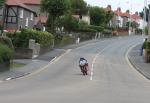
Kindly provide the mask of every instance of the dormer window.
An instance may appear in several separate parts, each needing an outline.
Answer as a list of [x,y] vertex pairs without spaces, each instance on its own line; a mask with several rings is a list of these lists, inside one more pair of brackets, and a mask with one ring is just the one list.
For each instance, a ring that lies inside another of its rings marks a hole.
[[23,9],[20,9],[19,13],[19,17],[22,18],[23,18],[23,11],[24,13]]

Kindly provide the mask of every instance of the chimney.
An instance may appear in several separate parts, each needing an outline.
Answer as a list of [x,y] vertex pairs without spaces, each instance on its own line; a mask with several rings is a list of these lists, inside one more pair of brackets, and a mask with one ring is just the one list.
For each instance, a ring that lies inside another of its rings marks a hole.
[[121,8],[119,7],[118,6],[117,11],[121,12]]
[[137,15],[139,15],[139,13],[137,12],[134,13]]
[[107,8],[111,9],[111,5],[108,5]]
[[126,10],[126,13],[130,13],[130,11],[128,10]]

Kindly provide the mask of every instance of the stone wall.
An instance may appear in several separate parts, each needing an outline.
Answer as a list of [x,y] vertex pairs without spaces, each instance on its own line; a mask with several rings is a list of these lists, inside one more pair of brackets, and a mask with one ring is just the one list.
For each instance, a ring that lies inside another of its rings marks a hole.
[[32,59],[33,55],[33,50],[32,49],[24,48],[15,48],[15,52],[14,57],[16,59]]
[[1,63],[0,66],[0,72],[6,71],[10,69],[10,62],[8,61],[9,62]]

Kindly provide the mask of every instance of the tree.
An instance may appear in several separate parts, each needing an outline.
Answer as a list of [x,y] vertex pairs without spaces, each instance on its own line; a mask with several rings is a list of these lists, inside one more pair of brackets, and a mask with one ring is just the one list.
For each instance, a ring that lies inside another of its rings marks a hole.
[[5,1],[6,0],[0,0],[0,9],[2,7]]
[[106,13],[104,9],[102,8],[100,8],[96,6],[94,7],[90,7],[90,15],[91,21],[91,25],[95,25],[98,26],[106,24],[105,23],[106,18],[104,17],[106,17]]
[[137,22],[133,21],[131,22],[127,22],[126,26],[129,28],[130,25],[132,28],[138,28],[139,26],[139,24]]
[[44,12],[45,11],[49,13],[49,17],[51,18],[51,24],[50,22],[51,28],[51,32],[54,33],[55,33],[55,25],[57,18],[58,18],[63,15],[66,13],[64,12],[67,12],[70,8],[70,0],[42,0],[41,3],[41,8]]
[[88,10],[87,3],[83,0],[71,0],[72,13],[79,14],[83,15],[81,14],[87,14]]
[[74,30],[78,28],[78,20],[70,14],[67,14],[63,16],[59,19],[59,25],[60,27],[64,27],[65,30],[69,32]]
[[150,4],[148,9],[146,6],[141,13],[140,11],[140,15],[143,19],[144,18],[145,21],[148,22],[149,14]]
[[105,23],[108,24],[110,20],[114,17],[114,13],[110,11],[108,11],[107,13],[106,11]]

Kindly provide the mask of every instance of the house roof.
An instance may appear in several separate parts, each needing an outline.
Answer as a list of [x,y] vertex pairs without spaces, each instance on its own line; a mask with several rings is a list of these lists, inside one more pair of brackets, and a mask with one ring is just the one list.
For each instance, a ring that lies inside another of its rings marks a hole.
[[121,16],[126,17],[130,17],[130,14],[126,12],[124,14],[123,12]]
[[[36,12],[32,10],[32,9],[21,2],[23,0],[7,0],[6,3],[6,5],[11,6],[18,6],[26,9],[36,14]],[[33,0],[31,0],[31,1],[32,1]]]
[[36,25],[40,22],[41,23],[46,23],[48,19],[48,17],[46,16],[39,16],[35,18],[35,22],[34,25]]
[[25,4],[34,5],[40,5],[41,1],[42,0],[17,0],[20,1]]
[[132,19],[137,20],[142,19],[139,15],[135,13],[135,14],[132,15],[127,12],[124,12],[124,13],[120,11],[116,10],[115,12],[114,10],[114,14],[118,16],[126,17],[130,18],[130,15]]
[[132,19],[137,20],[142,19],[139,15],[135,14],[134,13],[131,17]]

